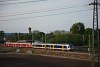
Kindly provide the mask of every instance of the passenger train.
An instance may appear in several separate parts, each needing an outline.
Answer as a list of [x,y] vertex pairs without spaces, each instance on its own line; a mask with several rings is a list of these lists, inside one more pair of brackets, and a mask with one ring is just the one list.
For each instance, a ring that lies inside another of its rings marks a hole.
[[73,45],[69,44],[47,44],[37,41],[36,40],[33,44],[32,41],[24,40],[24,41],[10,42],[6,42],[6,46],[9,47],[17,47],[30,48],[41,49],[45,49],[56,50],[60,50],[64,51],[69,50],[67,51],[73,50]]

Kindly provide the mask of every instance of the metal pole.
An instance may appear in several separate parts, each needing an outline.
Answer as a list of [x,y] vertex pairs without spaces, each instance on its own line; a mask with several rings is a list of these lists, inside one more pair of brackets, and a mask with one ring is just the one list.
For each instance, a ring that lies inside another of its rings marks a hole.
[[46,32],[45,34],[45,45],[46,43]]
[[0,45],[1,43],[1,35],[0,37]]
[[90,41],[91,43],[90,34],[89,37],[89,56],[91,56],[91,46]]
[[96,10],[97,14],[97,19],[96,17],[97,23],[97,49],[98,61],[98,67],[100,67],[100,52],[99,39],[99,35],[98,22],[98,5],[100,5],[98,2],[98,0],[96,6],[97,12]]
[[42,43],[44,38],[43,37],[43,33],[42,35],[42,41],[41,39]]
[[83,37],[83,46],[85,46],[84,43],[84,34]]
[[98,0],[94,0],[94,1],[95,2],[88,5],[93,5],[94,6],[93,11],[93,27],[92,40],[92,67],[94,67],[94,55],[95,51],[94,48],[95,50],[94,45],[97,49],[98,61],[98,66],[100,67],[100,60],[99,62],[100,58],[100,55],[99,50],[100,50],[99,46],[100,48],[99,43],[99,38],[98,25],[98,4],[99,6]]
[[19,32],[18,34],[18,42],[19,40]]
[[97,45],[97,49],[98,61],[98,67],[100,67],[100,50],[99,39],[99,29],[97,29],[97,35],[98,33],[97,42],[98,40]]
[[33,42],[33,30],[32,32],[32,44]]
[[[93,11],[93,25],[92,38],[92,56],[91,54],[92,59],[91,57],[92,61],[91,67],[94,67],[94,33],[95,33],[94,29],[94,25],[95,21],[94,23],[94,18],[95,14],[94,16],[95,12],[95,4],[94,6]],[[95,3],[95,0],[94,0],[94,5]]]
[[[18,34],[18,40],[19,41],[19,33]],[[18,47],[19,46],[20,48],[19,42],[18,41]]]

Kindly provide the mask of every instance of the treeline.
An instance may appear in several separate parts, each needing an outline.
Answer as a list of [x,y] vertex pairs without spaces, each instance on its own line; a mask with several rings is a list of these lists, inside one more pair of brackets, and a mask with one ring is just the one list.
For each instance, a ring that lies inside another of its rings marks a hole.
[[[6,37],[6,41],[10,41],[14,42],[20,40],[32,40],[34,42],[36,40],[46,43],[59,43],[57,44],[67,43],[72,44],[76,46],[86,46],[92,43],[92,28],[86,28],[85,30],[85,27],[83,23],[78,22],[78,23],[73,24],[71,28],[70,27],[70,31],[61,30],[57,30],[49,33],[39,32],[41,31],[36,30],[29,34],[30,33],[13,33],[7,36]],[[99,35],[100,33],[100,28],[99,30]]]
[[0,44],[3,44],[4,42],[4,31],[0,31]]

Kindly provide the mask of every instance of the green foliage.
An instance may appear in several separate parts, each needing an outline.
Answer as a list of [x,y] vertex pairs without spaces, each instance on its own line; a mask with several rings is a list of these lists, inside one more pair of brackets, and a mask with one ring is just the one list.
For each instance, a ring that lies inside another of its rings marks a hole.
[[54,40],[55,36],[52,32],[47,34],[46,35],[46,39],[47,43],[54,43]]
[[46,33],[40,32],[36,33],[33,33],[33,41],[37,40],[40,41],[44,42],[44,38],[45,34]]
[[56,36],[55,34],[54,43],[65,43],[65,36],[62,34],[57,34]]
[[0,44],[3,44],[4,42],[4,31],[0,31]]
[[67,38],[65,39],[67,39],[67,43],[72,44],[76,46],[80,46],[83,45],[83,36],[78,34],[67,34]]
[[70,28],[70,32],[73,34],[84,34],[85,28],[83,23],[79,22],[79,23],[72,24],[74,25]]
[[92,28],[86,28],[85,31],[85,35],[92,35]]
[[[100,40],[100,28],[99,30],[99,38]],[[99,42],[100,42],[100,41],[99,41]]]
[[0,36],[4,36],[4,31],[0,31]]

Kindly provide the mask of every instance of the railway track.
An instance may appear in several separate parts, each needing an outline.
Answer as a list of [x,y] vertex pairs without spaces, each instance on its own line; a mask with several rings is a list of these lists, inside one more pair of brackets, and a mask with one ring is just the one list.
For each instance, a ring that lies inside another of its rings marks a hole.
[[[53,56],[66,57],[68,58],[75,59],[87,60],[91,61],[91,57],[90,57],[88,52],[74,51],[62,51],[54,50],[44,49],[40,49],[26,48],[22,48],[8,47],[0,47],[0,54],[4,53],[3,54],[5,53],[6,55],[7,53],[10,54],[31,54],[42,55]],[[97,56],[95,60],[96,62],[97,60]]]

